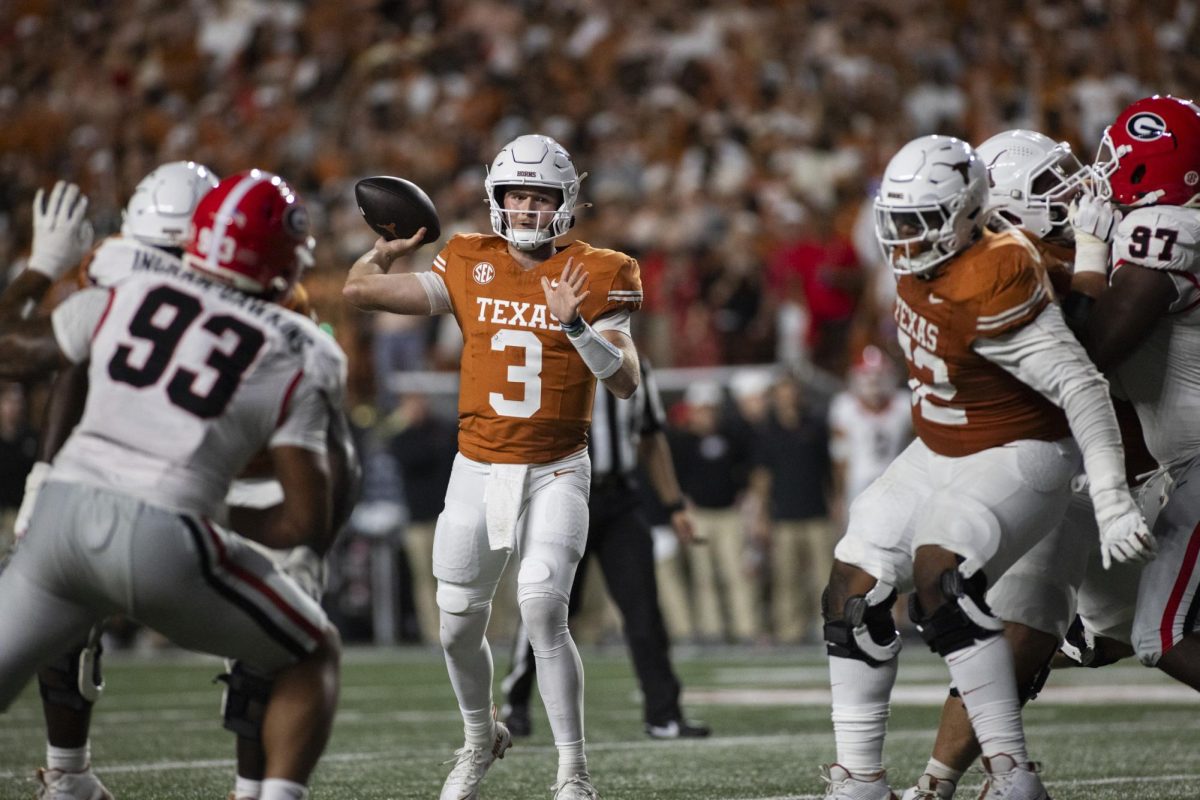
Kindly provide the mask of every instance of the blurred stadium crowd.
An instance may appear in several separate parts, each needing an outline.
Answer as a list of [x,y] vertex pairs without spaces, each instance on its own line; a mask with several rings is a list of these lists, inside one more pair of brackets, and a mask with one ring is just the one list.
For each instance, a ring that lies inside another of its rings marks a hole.
[[[373,173],[400,175],[425,187],[440,210],[444,234],[488,229],[482,168],[505,140],[535,130],[560,139],[588,175],[577,233],[586,240],[634,254],[641,264],[647,302],[634,321],[639,347],[659,368],[811,364],[839,378],[865,344],[890,345],[892,275],[880,262],[868,204],[878,172],[902,143],[923,132],[953,134],[975,143],[1004,128],[1029,127],[1069,141],[1088,162],[1104,126],[1126,103],[1151,91],[1189,96],[1200,81],[1198,6],[1190,0],[1048,3],[1028,1],[836,0],[777,2],[645,0],[445,0],[236,0],[170,3],[130,0],[91,6],[48,0],[11,0],[0,6],[0,259],[16,275],[30,244],[30,201],[36,189],[67,177],[89,195],[97,234],[113,233],[133,185],[159,162],[192,158],[224,174],[254,166],[279,172],[301,190],[315,219],[317,266],[306,282],[318,311],[351,355],[351,395],[365,426],[380,418],[369,452],[370,498],[400,509],[359,524],[385,534],[426,513],[424,500],[403,496],[403,436],[429,416],[426,400],[395,397],[386,378],[397,372],[453,367],[457,354],[452,321],[362,315],[340,302],[345,270],[373,239],[353,203],[353,182]],[[38,413],[37,395],[6,388],[0,396],[0,503],[16,507]],[[750,437],[774,424],[768,382],[749,377],[735,397],[760,399],[758,405],[718,400],[729,437]],[[370,604],[371,540],[350,540],[343,561],[348,608]],[[770,590],[751,522],[747,527],[746,575]],[[675,626],[677,636],[770,637],[768,613],[763,628],[715,633]],[[783,393],[823,427],[825,398]],[[753,459],[737,470],[736,497],[748,496]],[[674,418],[684,439],[698,394]],[[440,501],[445,483],[420,489]],[[816,517],[837,508],[821,498]]]

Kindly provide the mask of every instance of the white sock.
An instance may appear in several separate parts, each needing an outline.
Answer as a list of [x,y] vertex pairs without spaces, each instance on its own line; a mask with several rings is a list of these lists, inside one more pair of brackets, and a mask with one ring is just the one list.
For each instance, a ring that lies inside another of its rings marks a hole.
[[935,758],[930,758],[925,769],[925,773],[943,781],[947,781],[957,784],[963,775],[963,771],[955,769],[947,765]]
[[441,634],[449,677],[457,698],[464,722],[465,743],[469,746],[491,748],[493,735],[492,699],[493,663],[490,647],[484,635],[491,610],[486,610],[460,615],[441,612]]
[[984,756],[991,758],[1006,753],[1018,764],[1026,764],[1028,759],[1021,718],[1021,707],[1016,684],[1011,649],[1007,640],[1003,636],[997,635],[950,654],[945,658],[956,686],[962,699]]
[[90,740],[81,748],[60,748],[47,744],[47,768],[68,772],[80,772],[87,768],[90,762]]
[[235,780],[234,795],[237,800],[243,800],[243,798],[250,798],[257,800],[260,796],[262,789],[262,781],[248,779],[238,775]]
[[856,776],[868,776],[883,770],[883,750],[890,707],[890,696],[896,680],[898,660],[894,658],[886,663],[876,667],[859,660],[830,655],[829,660],[832,715],[837,755],[836,762]]
[[267,778],[262,783],[262,789],[259,800],[307,800],[309,792],[305,786],[288,780],[273,778]]
[[555,743],[559,758],[557,781],[561,782],[577,775],[587,775],[587,763],[584,751],[584,740],[574,742],[564,743]]

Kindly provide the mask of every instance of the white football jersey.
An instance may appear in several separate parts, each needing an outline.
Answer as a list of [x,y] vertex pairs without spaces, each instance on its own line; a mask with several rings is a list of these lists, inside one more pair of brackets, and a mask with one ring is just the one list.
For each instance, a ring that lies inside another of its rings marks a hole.
[[885,407],[877,412],[865,406],[856,396],[849,392],[840,392],[832,399],[829,415],[831,434],[831,458],[846,464],[846,499],[849,503],[879,476],[913,438],[911,405],[909,392],[901,390],[894,393]]
[[1133,354],[1115,370],[1120,388],[1136,408],[1149,450],[1161,465],[1170,467],[1191,459],[1200,449],[1200,210],[1169,206],[1133,209],[1120,223],[1112,244],[1114,269],[1131,264],[1168,273],[1179,295],[1166,314]]
[[124,492],[159,506],[210,516],[217,514],[232,479],[263,446],[292,445],[324,453],[330,409],[340,407],[345,380],[346,358],[334,341],[306,317],[205,278],[162,250],[139,247],[129,275],[107,288],[91,288],[75,293],[53,312],[52,321],[60,349],[74,362],[90,359],[88,396],[82,418],[56,458],[49,480],[73,481]]
[[141,259],[152,258],[173,258],[162,249],[142,243],[134,239],[117,236],[106,238],[92,255],[91,259],[87,264],[87,278],[91,285],[106,288],[133,273],[135,263]]

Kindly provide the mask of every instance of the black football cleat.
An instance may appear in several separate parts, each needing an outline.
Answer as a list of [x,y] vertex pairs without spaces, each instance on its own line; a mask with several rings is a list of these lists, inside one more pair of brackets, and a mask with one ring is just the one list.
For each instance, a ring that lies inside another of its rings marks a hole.
[[648,736],[655,739],[704,738],[710,736],[711,728],[704,723],[690,721],[680,718],[658,725],[647,723],[645,729]]

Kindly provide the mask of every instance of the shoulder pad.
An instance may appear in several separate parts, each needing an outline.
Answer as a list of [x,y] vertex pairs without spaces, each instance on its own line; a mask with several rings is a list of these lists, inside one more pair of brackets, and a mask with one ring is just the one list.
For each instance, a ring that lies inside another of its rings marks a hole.
[[1112,252],[1114,265],[1133,264],[1147,268],[1177,272],[1200,273],[1200,210],[1171,206],[1135,208],[1125,216],[1113,237]]
[[125,237],[113,236],[104,240],[96,250],[88,265],[87,277],[92,286],[110,287],[132,274],[139,255],[177,262],[177,257],[164,251]]

